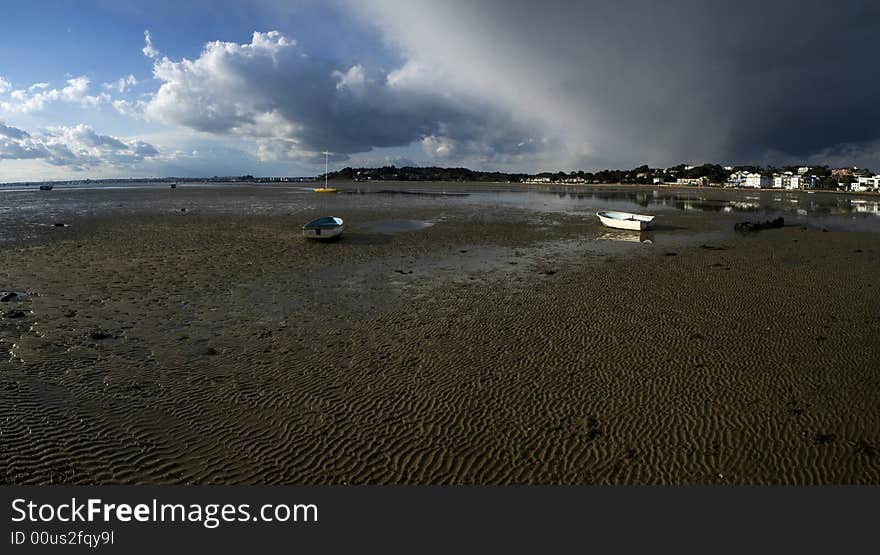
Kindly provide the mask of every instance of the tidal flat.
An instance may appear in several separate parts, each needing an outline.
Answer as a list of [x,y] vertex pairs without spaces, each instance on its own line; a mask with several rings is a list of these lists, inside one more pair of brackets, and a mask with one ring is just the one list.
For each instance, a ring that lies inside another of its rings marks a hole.
[[[646,187],[524,187],[510,184],[340,184],[338,195],[318,195],[299,185],[57,188],[53,191],[5,190],[0,195],[0,292],[0,339],[0,482],[14,484],[880,484],[880,219],[877,199],[818,193],[671,190]],[[594,214],[603,207],[658,214],[654,231],[639,235],[602,229]],[[302,239],[299,226],[316,216],[343,216],[348,228],[339,242],[317,243]],[[735,222],[785,216],[786,227],[745,234],[733,232]]]

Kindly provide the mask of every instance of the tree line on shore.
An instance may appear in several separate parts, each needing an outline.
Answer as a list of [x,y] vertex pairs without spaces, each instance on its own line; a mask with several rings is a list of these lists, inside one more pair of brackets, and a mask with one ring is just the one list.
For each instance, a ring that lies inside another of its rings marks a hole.
[[[706,178],[710,184],[725,184],[735,172],[759,173],[769,175],[787,172],[798,173],[799,166],[769,167],[747,165],[723,167],[717,164],[703,164],[695,167],[681,164],[667,168],[654,168],[644,165],[629,170],[609,169],[594,172],[576,171],[541,172],[536,174],[477,171],[465,168],[423,167],[405,167],[387,166],[372,168],[358,168],[346,167],[340,170],[328,173],[329,179],[352,181],[460,181],[483,182],[516,182],[543,181],[553,183],[590,183],[605,184],[618,183],[635,184],[674,183],[680,179],[695,179]],[[810,166],[805,174],[817,177],[817,185],[821,188],[835,189],[849,184],[854,178],[850,175],[835,175],[828,166]]]

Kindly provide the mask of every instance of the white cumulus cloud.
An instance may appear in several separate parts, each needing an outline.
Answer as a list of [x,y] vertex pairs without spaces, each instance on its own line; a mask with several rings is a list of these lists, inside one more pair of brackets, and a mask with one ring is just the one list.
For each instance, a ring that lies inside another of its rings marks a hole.
[[115,81],[103,84],[102,87],[107,90],[115,90],[122,94],[126,92],[129,88],[138,84],[138,81],[133,74],[129,74],[129,75],[121,78]]
[[142,50],[143,54],[149,58],[156,59],[160,56],[160,52],[153,46],[151,34],[149,30],[145,30],[144,33],[145,45]]
[[114,167],[129,167],[160,156],[160,152],[152,144],[136,139],[123,139],[98,133],[88,125],[64,126],[51,127],[38,134],[32,134],[27,131],[0,123],[0,160],[19,160],[38,159],[55,166],[61,166],[74,170],[79,170],[103,166]]
[[106,92],[95,95],[89,95],[90,79],[85,76],[79,76],[67,80],[67,85],[60,89],[49,89],[46,83],[38,83],[25,89],[12,90],[9,101],[0,101],[0,111],[26,113],[42,111],[49,102],[60,102],[78,104],[85,107],[92,107],[110,101],[110,97]]
[[337,160],[376,148],[404,146],[425,140],[434,155],[447,157],[476,155],[488,159],[519,155],[516,145],[523,142],[532,130],[505,111],[498,111],[490,102],[460,94],[459,90],[430,86],[443,77],[408,64],[396,71],[372,70],[359,63],[336,64],[310,56],[297,42],[276,31],[255,32],[250,43],[208,42],[197,59],[172,60],[167,57],[154,61],[153,76],[162,83],[144,109],[147,117],[211,134],[242,137],[256,142],[262,160],[317,160],[324,149],[336,153]]

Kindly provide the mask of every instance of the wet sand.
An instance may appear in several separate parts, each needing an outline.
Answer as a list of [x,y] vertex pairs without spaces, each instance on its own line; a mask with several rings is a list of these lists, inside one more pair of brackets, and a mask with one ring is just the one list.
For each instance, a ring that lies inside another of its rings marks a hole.
[[[606,241],[596,218],[428,202],[404,208],[394,203],[346,206],[347,233],[339,243],[310,243],[299,238],[298,225],[324,208],[310,205],[283,214],[153,213],[85,217],[31,239],[0,245],[0,290],[31,293],[0,303],[0,479],[3,483],[400,484],[880,484],[880,234],[794,226],[747,235],[733,234],[733,217],[685,212],[665,214],[651,243]],[[434,224],[410,232],[377,223],[413,219]]]

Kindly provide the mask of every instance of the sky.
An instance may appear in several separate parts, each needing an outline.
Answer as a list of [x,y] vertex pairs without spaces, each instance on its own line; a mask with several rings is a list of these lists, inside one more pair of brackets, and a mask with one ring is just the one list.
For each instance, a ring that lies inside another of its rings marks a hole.
[[244,175],[315,175],[323,172],[324,151],[330,151],[331,166],[432,165],[521,172],[588,170],[699,163],[858,166],[880,171],[880,6],[874,0],[830,2],[820,0],[723,2],[711,0],[526,1],[522,0],[301,0],[211,1],[121,0],[4,2],[0,27],[0,182],[118,177]]

